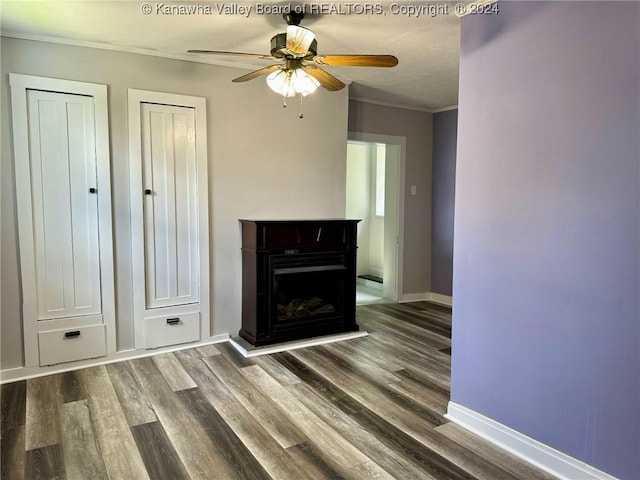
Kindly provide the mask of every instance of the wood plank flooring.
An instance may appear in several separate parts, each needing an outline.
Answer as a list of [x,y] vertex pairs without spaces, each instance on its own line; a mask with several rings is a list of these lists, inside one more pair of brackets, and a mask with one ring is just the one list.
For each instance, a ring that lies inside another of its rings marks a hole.
[[450,387],[451,309],[424,302],[405,304],[379,304],[357,307],[358,324],[371,335],[363,338],[249,359],[242,358],[229,344],[219,344],[1,385],[1,479],[62,479],[284,479],[289,480],[316,479],[504,479],[551,480],[550,476],[444,419]]

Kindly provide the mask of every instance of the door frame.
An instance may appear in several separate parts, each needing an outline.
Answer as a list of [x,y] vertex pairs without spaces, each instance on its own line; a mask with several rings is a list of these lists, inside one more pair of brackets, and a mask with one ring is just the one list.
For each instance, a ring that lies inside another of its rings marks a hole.
[[[14,158],[20,258],[20,269],[22,281],[22,311],[25,366],[39,366],[38,333],[52,329],[46,322],[37,322],[37,300],[35,258],[33,249],[34,235],[32,221],[32,200],[28,124],[27,90],[41,90],[59,93],[89,96],[94,98],[94,111],[97,185],[98,193],[98,223],[102,309],[102,322],[106,328],[106,353],[116,352],[115,304],[111,196],[107,85],[11,73],[9,79],[11,94]],[[87,323],[71,318],[58,321],[56,328],[73,328]]]
[[211,332],[210,317],[209,205],[208,181],[206,98],[161,92],[133,89],[128,89],[128,114],[131,214],[131,225],[133,280],[134,336],[136,349],[146,348],[145,318],[150,318],[159,315],[146,308],[145,275],[144,263],[145,259],[142,160],[142,138],[141,103],[151,103],[181,107],[193,108],[195,112],[196,162],[197,166],[199,267],[200,281],[199,304],[197,308],[192,304],[164,307],[163,311],[173,315],[186,311],[191,314],[197,310],[200,314],[200,339],[208,338]]
[[348,134],[348,142],[376,143],[397,146],[399,150],[398,181],[397,185],[398,193],[398,202],[396,216],[397,241],[396,258],[396,280],[395,297],[394,302],[402,298],[403,286],[404,243],[404,220],[405,198],[405,181],[406,159],[406,137],[371,133],[357,132],[350,131]]

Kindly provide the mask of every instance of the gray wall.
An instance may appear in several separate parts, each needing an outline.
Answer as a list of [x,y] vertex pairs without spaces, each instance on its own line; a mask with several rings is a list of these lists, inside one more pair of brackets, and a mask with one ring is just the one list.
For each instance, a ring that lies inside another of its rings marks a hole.
[[433,157],[432,180],[432,233],[431,256],[431,292],[452,296],[453,252],[455,185],[458,109],[433,114]]
[[[247,72],[242,70],[134,54],[3,38],[1,47],[2,71],[1,125],[2,129],[1,290],[1,368],[6,369],[22,365],[21,296],[18,257],[13,161],[12,154],[8,73],[12,72],[98,83],[108,84],[112,170],[118,350],[133,349],[131,249],[129,203],[129,171],[127,137],[127,88],[133,88],[200,96],[207,99],[212,277],[212,334],[237,333],[241,323],[241,266],[239,218],[311,218],[344,216],[348,94],[347,90],[331,93],[320,90],[304,100],[305,119],[298,119],[298,102],[283,110],[281,97],[270,91],[263,80],[233,85],[230,80]],[[321,148],[315,148],[320,138]]]
[[[404,226],[403,294],[430,292],[431,230],[431,168],[432,146],[432,120],[433,114],[424,112],[371,104],[352,100],[349,104],[348,129],[352,132],[406,137],[406,154]],[[416,184],[416,195],[411,195],[409,185]]]
[[452,400],[621,479],[640,479],[640,145],[637,134],[640,130],[640,4],[636,2],[500,2],[500,15],[469,15],[462,20],[454,254]]

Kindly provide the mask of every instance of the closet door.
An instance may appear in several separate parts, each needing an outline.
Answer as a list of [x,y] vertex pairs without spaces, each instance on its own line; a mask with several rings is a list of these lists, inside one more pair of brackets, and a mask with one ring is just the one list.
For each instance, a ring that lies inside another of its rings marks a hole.
[[136,348],[151,348],[196,341],[209,336],[209,262],[206,104],[204,98],[131,89],[129,93],[129,138],[131,173],[133,292]]
[[25,366],[47,365],[102,356],[116,350],[110,180],[110,162],[108,144],[107,88],[103,85],[16,74],[10,74],[11,96],[20,260],[22,312]]
[[38,321],[76,316],[101,315],[100,266],[99,250],[94,108],[92,97],[31,90],[27,91],[28,108],[32,204]]
[[143,150],[142,155],[144,198],[144,218],[146,297],[146,307],[150,309],[174,305],[181,305],[199,302],[198,206],[197,201],[198,190],[195,139],[195,113],[193,108],[147,103],[141,103],[141,113]]

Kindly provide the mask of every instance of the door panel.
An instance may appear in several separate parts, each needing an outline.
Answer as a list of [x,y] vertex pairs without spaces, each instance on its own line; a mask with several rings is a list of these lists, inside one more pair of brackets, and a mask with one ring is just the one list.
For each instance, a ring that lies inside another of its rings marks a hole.
[[194,108],[142,103],[141,108],[143,190],[151,192],[144,195],[144,225],[146,296],[146,308],[154,308],[199,302],[199,277],[197,175],[195,135],[195,113]]
[[27,97],[35,262],[37,291],[37,320],[43,320],[66,317],[101,314],[101,301],[97,195],[89,193],[89,189],[96,186],[96,165],[94,99],[87,96],[28,90]]

